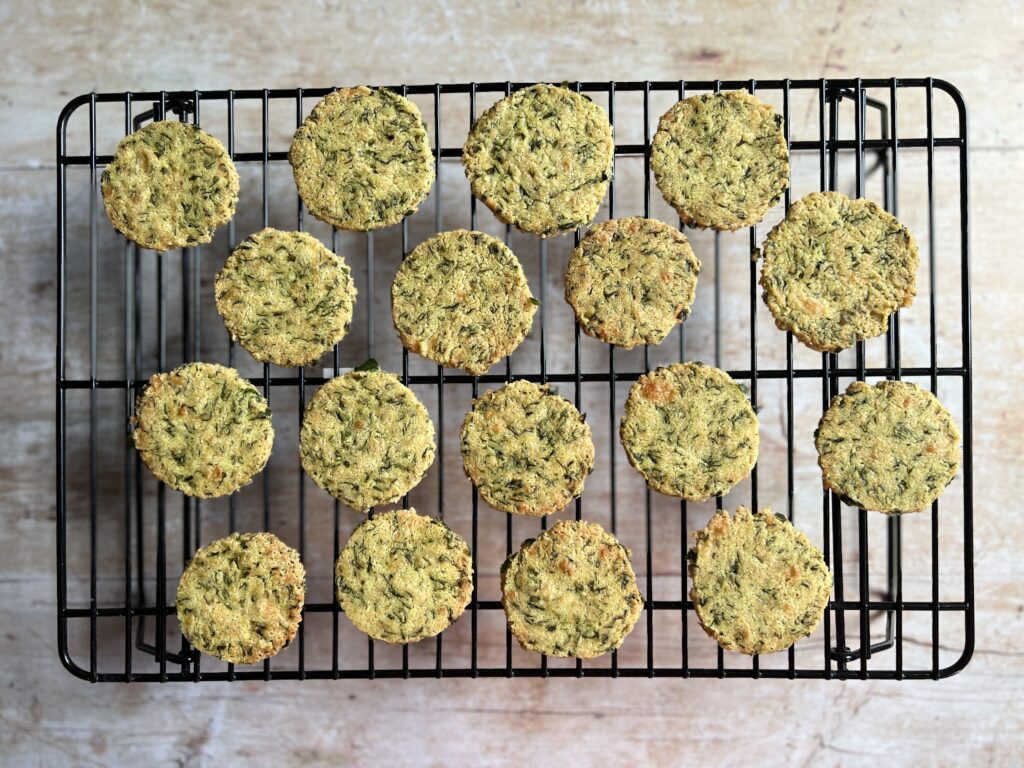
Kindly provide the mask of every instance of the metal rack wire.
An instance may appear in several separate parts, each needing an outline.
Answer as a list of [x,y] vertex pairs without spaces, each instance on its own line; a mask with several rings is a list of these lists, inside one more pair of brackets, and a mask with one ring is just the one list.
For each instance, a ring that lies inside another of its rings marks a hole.
[[[935,392],[941,379],[959,382],[963,426],[962,506],[942,515],[963,522],[952,546],[940,543],[939,501],[930,509],[930,600],[904,600],[902,519],[884,518],[886,557],[883,596],[871,597],[868,526],[883,518],[844,506],[836,495],[822,492],[820,545],[835,575],[835,589],[819,634],[798,644],[821,646],[809,658],[790,649],[783,664],[765,665],[758,657],[708,661],[694,652],[695,626],[684,567],[672,572],[680,596],[660,599],[654,586],[661,565],[654,553],[651,493],[625,513],[618,502],[616,445],[598,446],[610,463],[608,525],[614,533],[625,515],[643,515],[644,553],[633,553],[645,599],[646,648],[642,662],[621,663],[617,652],[604,663],[549,664],[547,657],[528,655],[517,662],[509,630],[484,630],[482,616],[502,611],[499,600],[481,600],[476,589],[481,565],[474,570],[474,597],[462,621],[470,624],[468,661],[454,665],[445,655],[444,633],[436,638],[432,665],[415,664],[403,646],[400,665],[375,664],[375,643],[367,640],[364,662],[347,664],[339,648],[342,622],[336,602],[308,602],[290,665],[275,657],[260,667],[213,669],[182,639],[174,650],[173,580],[169,578],[171,506],[179,502],[182,563],[201,544],[202,504],[151,482],[130,444],[111,448],[99,438],[102,425],[128,423],[136,393],[151,373],[180,364],[168,358],[169,307],[165,287],[174,254],[153,254],[125,241],[119,249],[100,249],[98,229],[106,225],[98,205],[98,170],[111,159],[98,144],[100,105],[123,106],[123,134],[171,114],[200,126],[212,109],[227,112],[227,149],[236,163],[261,169],[262,225],[269,225],[268,167],[286,162],[286,151],[270,150],[271,104],[295,105],[293,128],[305,118],[305,100],[321,98],[330,88],[87,94],[68,102],[57,122],[57,269],[58,291],[56,399],[57,479],[56,494],[58,646],[62,663],[75,676],[94,682],[409,677],[704,677],[940,679],[967,666],[974,645],[970,295],[966,107],[957,89],[940,79],[886,79],[628,82],[576,82],[567,85],[604,102],[614,125],[618,93],[642,96],[643,143],[617,143],[614,157],[650,158],[652,92],[682,98],[694,92],[738,88],[781,98],[785,132],[792,154],[817,158],[820,189],[837,189],[840,157],[854,157],[854,193],[863,197],[867,175],[882,174],[882,206],[898,215],[901,156],[909,149],[927,153],[929,365],[904,366],[898,314],[884,338],[885,365],[868,366],[864,342],[857,344],[853,366],[841,366],[839,354],[821,354],[819,366],[797,364],[792,335],[786,334],[784,367],[758,367],[757,262],[749,265],[749,366],[728,372],[747,384],[756,405],[759,382],[785,383],[786,509],[792,520],[796,490],[794,462],[795,386],[804,379],[820,381],[822,408],[840,391],[840,379],[925,377]],[[539,372],[514,373],[511,358],[480,378],[441,369],[429,374],[411,374],[408,353],[402,350],[402,378],[408,384],[437,387],[437,425],[444,426],[445,387],[477,388],[521,378],[568,385],[578,408],[584,384],[608,384],[608,434],[617,431],[616,392],[651,367],[650,349],[643,349],[643,370],[627,370],[608,346],[606,371],[583,370],[579,326],[574,327],[572,369],[551,366],[545,319],[548,242],[537,244],[540,275]],[[957,156],[956,205],[959,217],[959,362],[939,366],[936,295],[936,208],[943,194],[935,180],[934,157],[941,151]],[[68,331],[69,210],[68,171],[83,167],[88,170],[87,308],[72,308],[88,317],[88,328],[71,349]],[[436,179],[434,229],[442,230],[442,161],[461,157],[461,146],[446,146],[442,138],[442,101],[466,99],[471,122],[477,114],[477,94],[504,96],[525,84],[503,83],[392,86],[400,93],[432,98]],[[121,599],[102,598],[98,585],[101,517],[114,513],[99,501],[99,488],[113,479],[100,473],[103,452],[121,455],[119,540]],[[181,252],[180,341],[185,361],[201,357],[201,306],[212,301],[202,290],[202,247]],[[99,334],[118,334],[117,328],[100,324],[100,296],[112,264],[123,270],[122,375],[110,375],[97,355]],[[304,369],[282,372],[265,365],[255,381],[273,404],[287,397],[297,400],[300,420],[309,388],[328,379]],[[483,510],[472,492],[470,544],[475,557],[484,538],[505,539],[506,554],[517,548],[511,517]],[[918,615],[930,617],[930,664],[905,665],[905,620]],[[261,108],[262,146],[259,151],[236,151],[236,107],[244,103]],[[898,98],[909,91],[923,93],[927,110],[924,131],[898,137]],[[791,96],[810,95],[817,108],[817,135],[791,139]],[[310,616],[330,615],[329,663],[306,663]],[[365,235],[367,323],[367,356],[374,355],[374,233]],[[722,236],[714,235],[714,361],[720,360]],[[935,136],[933,106],[936,93],[950,97],[958,118],[956,135]],[[962,567],[962,599],[940,599],[940,554]],[[655,623],[674,626],[674,664],[656,663]],[[88,119],[88,152],[68,153],[69,124],[81,109]],[[299,551],[308,554],[305,482],[299,480],[295,508]],[[271,484],[278,481],[268,468],[260,478],[263,529],[273,528]],[[445,454],[443,439],[438,445],[437,515],[445,515],[444,465],[461,458]],[[680,563],[692,527],[686,501],[678,505]],[[961,615],[962,634],[940,644],[940,628],[945,614]],[[504,664],[480,664],[478,652],[485,642],[504,646]],[[146,304],[143,282],[147,260],[155,261],[155,312]],[[68,375],[67,358],[73,352],[88,362],[88,376]],[[853,105],[852,137],[841,137],[841,104]],[[340,550],[341,508],[333,502],[333,560]],[[84,415],[68,407],[68,397],[84,390],[89,400]],[[100,407],[105,390],[123,393],[119,408]],[[643,213],[652,214],[650,171],[643,181]],[[856,541],[843,541],[843,519],[856,518]],[[871,616],[884,617],[884,636],[872,643]],[[236,498],[228,501],[226,528],[237,530]],[[609,218],[621,207],[613,180],[607,201]],[[678,360],[688,359],[685,325],[678,331]],[[757,467],[750,480],[750,506],[759,506]],[[89,595],[71,598],[68,584],[85,580]],[[409,222],[401,224],[401,255],[410,251]],[[477,225],[477,204],[466,187],[471,227]],[[856,574],[844,569],[844,555],[856,551]],[[953,663],[942,664],[939,646],[956,651]],[[341,357],[336,346],[328,373],[339,374]],[[88,536],[71,535],[71,519],[87,527]],[[757,229],[749,228],[749,249],[757,250]],[[876,118],[879,136],[869,138],[868,120]],[[235,365],[235,346],[230,344],[224,364]],[[300,230],[306,222],[299,202],[295,222]],[[75,647],[88,648],[88,660],[75,658]],[[69,468],[69,449],[84,457]],[[574,517],[582,518],[583,499],[575,501]],[[234,221],[228,227],[229,245],[236,244]],[[155,350],[143,343],[155,333]],[[337,251],[338,231],[329,236]]]

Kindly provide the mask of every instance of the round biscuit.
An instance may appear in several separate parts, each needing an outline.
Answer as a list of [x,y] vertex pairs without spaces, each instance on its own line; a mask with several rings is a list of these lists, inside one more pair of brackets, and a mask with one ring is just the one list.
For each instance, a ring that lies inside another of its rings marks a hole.
[[358,526],[341,552],[335,566],[335,591],[341,608],[356,627],[371,637],[389,643],[406,644],[437,635],[458,619],[470,601],[473,588],[473,560],[466,541],[442,522],[417,513],[412,508],[375,515]]
[[638,589],[629,550],[597,524],[583,521],[561,521],[534,539],[529,539],[505,561],[501,571],[502,601],[510,630],[524,649],[558,657],[593,658],[618,648],[633,628],[643,609],[643,598]]
[[174,120],[163,120],[148,124],[121,140],[112,159],[101,174],[101,191],[105,210],[116,230],[142,247],[160,251],[209,243],[215,230],[233,217],[238,200],[239,178],[231,158],[219,140],[191,124]]
[[812,633],[822,618],[832,587],[832,577],[821,553],[806,537],[781,515],[773,514],[767,506],[755,514],[740,506],[734,515],[719,509],[704,529],[695,533],[696,544],[687,554],[688,570],[692,583],[690,596],[701,627],[725,649],[750,654],[772,653],[788,648],[796,641]]
[[132,424],[132,437],[143,461],[157,478],[185,494],[200,498],[212,498],[230,494],[247,484],[262,470],[270,456],[274,436],[269,405],[258,389],[232,369],[209,363],[188,363],[169,372],[155,374],[138,396]]
[[463,148],[463,163],[474,195],[488,206],[501,221],[542,237],[566,233],[590,222],[595,216],[611,180],[614,145],[611,126],[606,112],[587,97],[566,87],[538,84],[518,90],[495,104],[480,116],[473,126]]
[[177,590],[176,611],[181,631],[196,650],[235,664],[252,664],[273,656],[292,641],[302,620],[305,592],[305,571],[298,552],[269,532],[233,533],[198,550],[190,560],[181,577]]

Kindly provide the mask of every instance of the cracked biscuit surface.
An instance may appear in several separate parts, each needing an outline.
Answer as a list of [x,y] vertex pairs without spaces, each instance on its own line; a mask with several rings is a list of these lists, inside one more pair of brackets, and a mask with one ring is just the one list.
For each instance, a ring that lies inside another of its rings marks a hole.
[[462,426],[460,437],[464,469],[486,502],[495,509],[516,514],[540,516],[558,511],[583,492],[585,478],[593,469],[595,454],[590,428],[574,405],[545,386],[519,380],[486,393],[475,401]]
[[645,479],[650,489],[698,503],[722,494],[750,473],[757,459],[759,444],[758,419],[746,393],[727,373],[717,368],[694,362],[663,367],[641,376],[630,390],[620,427],[620,438],[630,463]]
[[689,314],[695,295],[700,266],[685,236],[675,228],[656,220],[639,217],[629,217],[600,223],[590,229],[570,258],[565,277],[565,299],[572,306],[583,331],[594,338],[627,349],[643,344],[660,344],[676,324],[683,322]]
[[597,524],[581,521],[560,521],[550,529],[527,541],[505,561],[501,572],[502,600],[510,630],[524,649],[559,657],[593,658],[618,648],[633,628],[643,608],[643,598],[637,587],[629,550]]
[[323,98],[295,133],[288,157],[300,196],[313,215],[331,225],[345,230],[366,231],[391,226],[415,212],[428,194],[435,178],[435,162],[420,111],[411,101],[387,89],[375,89],[360,86],[336,90]]
[[190,496],[212,498],[230,494],[247,484],[262,470],[270,456],[274,435],[268,403],[261,393],[233,369],[210,363],[189,363],[169,372],[155,374],[139,395],[133,420],[132,437],[143,461],[158,479]]
[[214,281],[216,306],[233,338],[257,360],[287,367],[312,364],[345,336],[351,321],[356,290],[349,268],[344,260],[311,235],[301,232],[287,232],[267,228],[246,238],[231,254]]
[[336,595],[343,611],[358,629],[376,639],[395,644],[412,643],[438,634],[458,619],[468,604],[472,594],[473,563],[469,547],[464,539],[441,522],[419,514],[412,508],[379,514],[358,526],[339,555],[335,570]]
[[733,230],[756,224],[781,197],[789,183],[789,156],[782,125],[783,119],[772,108],[744,90],[694,96],[678,102],[662,116],[651,144],[650,162],[656,182],[664,197],[687,225],[722,230]]
[[873,386],[860,382],[853,382],[844,393],[835,397],[819,423],[815,438],[824,485],[860,508],[892,514],[922,510],[931,505],[954,478],[959,466],[959,431],[950,413],[933,394],[910,382],[882,381]]
[[692,582],[690,596],[700,623],[707,633],[725,649],[750,654],[770,653],[782,650],[813,632],[822,618],[832,587],[832,576],[820,552],[805,535],[784,518],[766,507],[755,513],[740,506],[734,515],[719,509],[704,529],[695,533],[696,544],[687,554],[688,569]]
[[116,230],[143,247],[159,251],[210,243],[216,228],[227,222],[234,214],[238,200],[239,178],[233,163],[221,142],[211,135],[190,124],[174,120],[164,120],[148,124],[121,140],[101,177],[101,192],[106,212]]
[[197,650],[235,664],[251,664],[273,656],[293,640],[301,623],[305,592],[305,571],[298,552],[269,532],[236,533],[207,545],[195,553],[183,573],[177,590],[176,609],[182,633]]
[[593,220],[611,180],[613,148],[612,129],[605,111],[588,98],[566,87],[537,84],[517,91],[493,105],[474,123],[463,149],[463,163],[474,195],[488,206],[500,220],[542,237],[569,232]]
[[837,192],[813,192],[792,205],[785,219],[773,228],[764,241],[761,283],[765,302],[781,330],[790,331],[807,346],[818,351],[837,352],[863,340],[885,333],[891,313],[911,305],[916,291],[916,274],[919,258],[914,238],[901,222],[869,199],[852,200]]

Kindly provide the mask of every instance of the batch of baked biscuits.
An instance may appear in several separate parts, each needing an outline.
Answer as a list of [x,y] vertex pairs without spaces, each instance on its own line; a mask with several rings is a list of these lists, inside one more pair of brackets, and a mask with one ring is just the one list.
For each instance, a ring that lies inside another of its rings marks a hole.
[[[763,243],[760,285],[777,325],[817,351],[838,351],[885,332],[891,313],[912,303],[918,259],[915,242],[901,222],[872,203],[829,191],[797,200]],[[485,112],[472,128],[461,155],[472,190],[502,221],[545,238],[589,226],[608,190],[614,151],[612,127],[603,108],[569,88],[541,84],[515,91]],[[336,228],[364,231],[395,225],[417,209],[433,186],[436,158],[417,107],[395,92],[360,87],[337,90],[319,102],[294,136],[289,156],[299,194],[311,213]],[[815,630],[827,605],[833,579],[819,550],[783,516],[743,508],[714,515],[687,556],[693,604],[702,627],[724,648],[752,654],[782,650]],[[392,283],[392,319],[403,346],[425,358],[478,375],[514,351],[530,331],[537,307],[519,260],[504,242],[482,232],[455,229],[424,240],[403,260]],[[650,162],[657,186],[687,226],[729,230],[755,225],[789,187],[789,154],[779,114],[753,96],[739,90],[682,99],[663,115],[651,143]],[[722,495],[751,472],[759,451],[758,417],[746,390],[721,369],[691,361],[641,375],[628,393],[619,436],[629,461],[655,492],[696,502]],[[597,524],[570,519],[525,542],[502,566],[501,587],[509,628],[526,650],[589,659],[620,647],[644,608],[627,548]],[[935,500],[959,469],[959,434],[950,414],[931,393],[899,380],[871,386],[857,381],[826,410],[815,436],[824,485],[861,508],[894,514],[922,509]],[[269,406],[260,391],[231,368],[198,362],[154,375],[138,397],[131,434],[144,462],[160,480],[190,496],[209,498],[235,493],[265,467],[275,438]],[[232,337],[257,360],[281,366],[311,365],[346,336],[357,295],[346,261],[308,234],[266,228],[238,244],[215,279],[215,303]],[[398,501],[420,482],[435,458],[435,428],[424,405],[398,377],[370,362],[319,387],[305,409],[299,443],[302,467],[321,489],[360,512]],[[341,608],[356,627],[379,641],[410,643],[438,634],[460,617],[473,595],[473,559],[465,540],[441,522],[407,509],[377,513],[356,528],[335,564],[335,592]],[[459,435],[465,472],[487,504],[504,513],[540,516],[557,512],[580,495],[596,461],[590,428],[574,405],[547,387],[522,379],[485,392],[466,415]],[[591,225],[568,262],[564,294],[585,334],[623,348],[659,344],[690,312],[701,267],[684,233],[659,221],[634,216]],[[117,230],[143,247],[159,250],[203,244],[235,214],[240,180],[220,141],[188,123],[161,120],[123,139],[101,179],[105,209]],[[180,627],[195,648],[227,661],[247,664],[270,657],[292,641],[302,617],[306,577],[297,552],[270,533],[234,533],[197,551],[181,577],[176,602]]]

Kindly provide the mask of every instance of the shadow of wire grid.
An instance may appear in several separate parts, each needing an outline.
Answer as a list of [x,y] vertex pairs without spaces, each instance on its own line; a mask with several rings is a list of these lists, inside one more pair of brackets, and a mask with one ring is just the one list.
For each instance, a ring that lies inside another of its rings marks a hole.
[[[310,216],[298,201],[286,156],[292,132],[329,89],[91,94],[70,101],[58,121],[58,251],[57,500],[59,645],[62,662],[74,675],[94,681],[135,681],[472,676],[615,676],[847,678],[940,678],[965,667],[973,650],[972,476],[966,110],[956,89],[941,80],[882,80],[569,83],[609,111],[616,133],[615,178],[596,220],[641,214],[680,224],[653,184],[645,159],[658,117],[682,96],[745,87],[783,113],[793,170],[786,198],[758,226],[729,234],[685,229],[703,265],[692,315],[659,346],[617,351],[580,333],[562,296],[564,265],[582,233],[542,241],[504,226],[472,198],[460,164],[461,145],[473,120],[492,103],[525,83],[395,86],[420,106],[435,152],[438,182],[420,210],[399,226],[369,234],[340,233]],[[402,648],[371,641],[351,627],[333,599],[333,560],[360,518],[303,477],[296,441],[305,403],[321,382],[372,357],[400,374],[427,406],[439,432],[438,460],[404,503],[447,522],[470,542],[475,556],[476,593],[465,615],[439,637]],[[481,503],[462,471],[457,434],[473,396],[520,376],[550,383],[588,414],[598,458],[582,498],[554,517],[592,519],[615,533],[630,549],[647,610],[619,651],[591,661],[550,659],[520,650],[507,631],[500,603],[499,568],[506,555],[552,521],[514,518]],[[793,200],[820,188],[869,197],[900,217],[915,235],[922,254],[916,302],[893,319],[888,333],[840,354],[815,354],[776,329],[758,294],[756,249]],[[835,591],[819,630],[787,652],[757,658],[724,653],[699,629],[688,596],[685,555],[690,533],[703,525],[718,505],[731,509],[739,505],[769,506],[791,518],[824,552],[835,574]],[[478,379],[406,353],[392,330],[388,287],[403,254],[438,230],[472,227],[504,238],[523,262],[533,293],[543,301],[534,330],[514,354]],[[825,404],[854,379],[907,378],[937,393],[960,424],[964,439],[962,471],[930,511],[891,519],[850,508],[822,489],[811,436]],[[617,424],[630,385],[646,369],[681,360],[713,362],[748,384],[760,411],[762,443],[758,467],[723,499],[692,505],[648,492],[617,443]],[[275,451],[264,473],[232,497],[199,502],[160,485],[142,466],[127,434],[135,393],[153,373],[196,359],[232,365],[264,390],[274,411]],[[230,341],[213,305],[212,279],[235,243],[265,225],[310,231],[348,259],[359,291],[351,333],[315,366],[284,370],[259,363]],[[207,246],[158,254],[128,243],[109,227],[98,200],[98,175],[122,135],[164,115],[194,122],[224,141],[242,177],[238,214]],[[195,653],[179,633],[173,606],[177,578],[194,549],[231,531],[270,529],[301,551],[309,579],[305,617],[295,643],[264,664],[238,668]]]

